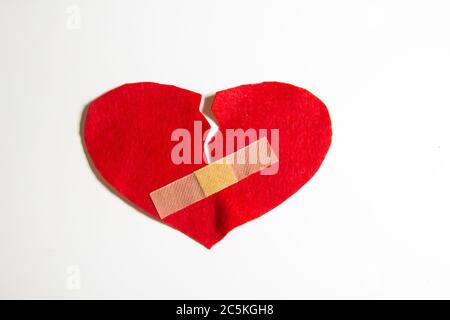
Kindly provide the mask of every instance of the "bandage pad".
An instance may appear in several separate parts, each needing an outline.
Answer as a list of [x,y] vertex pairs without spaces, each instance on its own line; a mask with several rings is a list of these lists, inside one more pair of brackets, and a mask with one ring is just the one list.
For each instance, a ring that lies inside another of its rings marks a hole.
[[228,187],[251,175],[260,171],[278,162],[277,156],[265,137],[264,137],[245,147],[198,170],[166,185],[150,193],[150,197],[154,204],[158,212],[159,216],[163,219],[172,214]]
[[234,172],[232,167],[228,164],[222,161],[212,163],[194,172],[194,174],[203,192],[206,197],[211,195],[222,190],[227,187],[239,181],[238,180]]

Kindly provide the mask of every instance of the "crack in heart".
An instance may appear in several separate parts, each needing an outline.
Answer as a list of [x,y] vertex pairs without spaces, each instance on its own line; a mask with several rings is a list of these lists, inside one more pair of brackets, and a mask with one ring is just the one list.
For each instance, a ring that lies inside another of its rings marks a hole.
[[205,139],[203,146],[204,153],[208,164],[212,162],[211,149],[210,151],[209,145],[211,141],[216,134],[219,130],[219,126],[216,118],[213,113],[211,109],[214,99],[214,94],[203,95],[200,105],[199,109],[210,125],[210,129]]

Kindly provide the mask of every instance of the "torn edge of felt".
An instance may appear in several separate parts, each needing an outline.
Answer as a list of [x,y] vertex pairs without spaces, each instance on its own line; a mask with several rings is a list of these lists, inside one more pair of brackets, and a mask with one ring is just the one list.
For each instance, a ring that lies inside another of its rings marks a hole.
[[161,219],[171,215],[236,183],[243,179],[268,167],[278,162],[278,158],[265,136],[227,156],[213,162],[201,168],[150,193],[150,197],[154,204]]

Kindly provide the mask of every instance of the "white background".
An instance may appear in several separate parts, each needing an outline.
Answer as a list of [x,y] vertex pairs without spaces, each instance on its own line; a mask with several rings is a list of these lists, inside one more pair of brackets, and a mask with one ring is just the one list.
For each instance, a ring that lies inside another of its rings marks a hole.
[[[0,0],[0,298],[450,298],[450,125],[450,1],[208,1],[134,1],[50,0],[34,1]],[[105,188],[90,170],[79,136],[81,113],[86,104],[106,91],[127,82],[151,81],[176,85],[206,94],[237,85],[271,80],[291,83],[308,89],[328,104],[335,133],[329,154],[316,176],[294,196],[268,214],[235,230],[210,251],[176,231],[142,215]],[[72,285],[79,274],[80,288]]]

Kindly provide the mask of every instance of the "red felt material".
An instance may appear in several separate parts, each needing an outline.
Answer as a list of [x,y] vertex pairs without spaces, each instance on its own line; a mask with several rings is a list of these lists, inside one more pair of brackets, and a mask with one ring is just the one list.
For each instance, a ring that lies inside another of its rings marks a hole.
[[[330,146],[332,133],[330,118],[326,107],[320,100],[306,90],[288,84],[273,82],[241,86],[216,93],[212,107],[221,131],[225,134],[225,129],[250,128],[279,129],[279,169],[276,175],[253,175],[168,217],[162,221],[186,234],[209,248],[222,239],[231,229],[260,216],[280,204],[304,185],[318,170]],[[153,83],[137,83],[124,85],[103,95],[90,104],[86,117],[84,131],[85,145],[94,166],[109,185],[133,204],[156,219],[161,220],[150,198],[149,193],[204,166],[206,164],[173,164],[171,160],[171,149],[178,143],[170,141],[171,133],[178,128],[189,129],[193,138],[193,121],[202,121],[203,131],[210,128],[199,109],[201,95],[190,91],[172,86]]]

